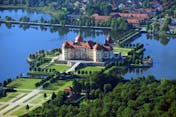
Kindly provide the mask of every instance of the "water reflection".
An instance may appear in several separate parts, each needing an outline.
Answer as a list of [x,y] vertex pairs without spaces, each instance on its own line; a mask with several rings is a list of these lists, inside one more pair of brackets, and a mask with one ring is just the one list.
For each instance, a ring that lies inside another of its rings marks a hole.
[[[84,37],[87,38],[95,38],[97,36],[103,35],[107,35],[109,34],[109,30],[102,30],[92,29],[88,29],[72,28],[62,27],[58,27],[50,26],[52,27],[46,26],[36,26],[24,24],[20,24],[18,25],[19,27],[20,28],[24,30],[27,30],[31,28],[36,30],[45,31],[49,30],[52,33],[58,32],[58,35],[62,36],[66,35],[71,31],[72,31],[77,34],[79,34]],[[9,23],[5,23],[6,27],[9,29],[13,28],[14,24]]]
[[166,35],[153,34],[147,33],[146,36],[148,40],[154,40],[152,39],[159,41],[162,45],[166,46],[169,42],[171,39],[175,39],[173,35],[173,37],[170,36],[170,37]]
[[146,50],[144,53],[144,57],[148,55],[150,55],[153,59],[153,65],[151,68],[147,69],[138,69],[134,71],[130,70],[129,71],[126,75],[125,73],[125,77],[128,78],[135,77],[133,78],[150,75],[154,75],[157,79],[166,78],[171,79],[175,79],[176,77],[176,63],[174,59],[176,56],[176,54],[174,50],[176,49],[176,39],[171,37],[162,37],[162,38],[157,36],[146,34],[142,34],[141,37],[138,38],[132,42],[134,44],[139,43],[143,43]]
[[40,20],[40,17],[44,17],[45,20],[49,21],[52,17],[51,15],[39,12],[34,10],[28,9],[2,9],[1,7],[0,12],[1,19],[5,19],[5,16],[9,16],[16,20],[19,20],[22,16],[26,16],[30,17],[31,20]]

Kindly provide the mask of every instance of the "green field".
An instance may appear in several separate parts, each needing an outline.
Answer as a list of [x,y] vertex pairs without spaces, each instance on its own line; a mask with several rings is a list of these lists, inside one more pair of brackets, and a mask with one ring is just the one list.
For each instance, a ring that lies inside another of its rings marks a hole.
[[14,115],[19,116],[24,114],[27,113],[33,109],[33,108],[34,107],[29,105],[29,110],[26,110],[26,106],[23,106],[16,111],[11,114]]
[[90,72],[88,71],[96,72],[100,71],[104,68],[103,67],[97,66],[89,66],[79,69],[81,71],[87,71]]
[[72,86],[72,82],[74,81],[69,80],[65,81],[67,80],[59,80],[56,82],[51,84],[50,82],[50,85],[46,88],[44,89],[51,90],[64,91],[65,87],[68,86]]
[[46,63],[45,63],[39,66],[41,68],[42,68],[49,64],[48,62]]
[[55,73],[51,72],[43,72],[33,71],[29,71],[28,74],[31,75],[44,75],[48,76],[49,75],[53,75]]
[[6,97],[2,97],[0,98],[0,102],[7,102],[14,98],[21,93],[17,92],[10,92],[12,93],[7,93],[7,96]]
[[126,69],[126,66],[112,66],[112,67],[108,69],[105,71],[104,72],[105,74],[109,74],[111,72],[109,71],[113,71],[117,69],[122,70]]
[[30,102],[30,103],[35,104],[39,104],[40,102],[40,104],[46,101],[51,97],[52,93],[50,92],[51,93],[46,93],[47,95],[46,99],[44,96],[44,93],[40,93],[40,95],[35,99]]
[[127,53],[133,50],[130,48],[124,48],[114,47],[113,50],[115,52],[120,52],[122,55],[127,56],[129,54]]
[[7,86],[8,88],[12,88],[25,89],[35,89],[36,87],[35,88],[35,83],[39,82],[40,81],[42,80],[40,79],[36,79],[38,78],[34,79],[36,78],[19,78],[13,81],[9,84]]
[[56,64],[52,65],[46,68],[55,69],[57,70],[55,71],[64,72],[71,66],[69,66],[62,64]]

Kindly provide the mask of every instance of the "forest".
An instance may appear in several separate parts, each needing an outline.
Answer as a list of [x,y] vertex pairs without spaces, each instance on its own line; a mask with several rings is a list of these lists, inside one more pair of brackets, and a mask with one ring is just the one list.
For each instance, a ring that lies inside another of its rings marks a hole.
[[137,116],[147,117],[151,116],[152,117],[176,117],[176,112],[175,114],[176,106],[176,81],[174,80],[160,79],[162,80],[156,80],[154,76],[141,77],[134,79],[127,80],[120,76],[116,75],[107,74],[100,72],[88,77],[84,79],[76,80],[73,83],[73,90],[77,93],[81,92],[86,95],[84,95],[82,100],[75,103],[70,103],[74,100],[67,99],[65,92],[60,92],[50,100],[43,104],[43,106],[36,109],[29,113],[22,116],[23,117],[36,117],[40,116],[53,117],[112,117],[123,117],[121,116],[130,117],[139,117]]

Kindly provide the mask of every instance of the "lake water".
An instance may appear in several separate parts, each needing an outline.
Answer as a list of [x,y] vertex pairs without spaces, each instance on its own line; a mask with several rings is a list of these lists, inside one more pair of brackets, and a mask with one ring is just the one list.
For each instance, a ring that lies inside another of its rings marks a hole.
[[[40,50],[44,49],[45,50],[49,50],[61,47],[62,43],[67,40],[74,40],[78,33],[82,31],[82,37],[86,40],[92,40],[100,43],[104,43],[104,39],[108,36],[108,32],[99,30],[87,30],[81,31],[78,29],[67,29],[63,28],[55,29],[47,27],[46,28],[42,28],[38,26],[31,26],[27,28],[22,28],[18,25],[5,26],[7,25],[1,23],[0,28],[0,81],[9,78],[14,78],[21,73],[24,74],[28,71],[29,67],[28,63],[26,61],[27,56],[31,53]],[[176,64],[175,60],[176,56],[176,39],[171,39],[168,41],[167,39],[163,40],[159,40],[147,39],[146,34],[143,34],[132,43],[144,43],[145,49],[146,47],[145,55],[150,55],[154,60],[153,67],[141,73],[136,73],[134,72],[125,74],[125,78],[128,78],[152,74],[157,77],[157,79],[163,78],[174,79],[176,78]],[[51,18],[51,16],[47,14],[35,12],[33,13],[25,11],[21,10],[0,10],[0,14],[1,18],[8,15],[15,19],[15,18],[19,18],[24,15],[30,17],[35,20],[39,20],[42,15],[45,18]]]
[[146,76],[151,74],[155,76],[156,76],[157,79],[165,78],[172,79],[176,79],[176,60],[175,62],[176,55],[176,51],[175,53],[176,47],[176,38],[168,39],[162,39],[158,40],[149,38],[148,40],[146,34],[143,34],[133,42],[131,43],[143,43],[146,50],[144,53],[145,56],[150,55],[153,59],[153,67],[150,68],[141,73],[131,72],[133,73],[128,73],[124,76],[127,78],[142,76]]
[[[67,40],[75,40],[75,37],[78,35],[79,31],[76,32],[72,30],[68,30],[70,31],[65,35],[62,35],[57,32],[51,32],[49,28],[48,27],[46,31],[43,31],[39,28],[37,31],[35,28],[31,28],[24,30],[21,28],[19,28],[19,25],[14,25],[9,29],[7,28],[5,24],[1,24],[0,29],[0,56],[1,54],[0,61],[0,81],[10,77],[15,77],[15,76],[20,74],[21,73],[25,73],[29,70],[29,66],[26,61],[27,56],[31,53],[34,52],[41,50],[50,50],[52,49],[61,47],[62,43]],[[103,42],[106,37],[106,35],[101,34],[100,36],[96,35],[95,38],[87,37],[83,39],[85,40],[93,40],[97,42]]]
[[32,10],[17,9],[9,9],[11,10],[7,9],[0,9],[0,14],[1,18],[0,19],[5,19],[6,16],[10,16],[12,18],[16,20],[19,20],[22,16],[26,16],[30,17],[30,20],[40,20],[40,17],[44,17],[44,19],[48,21],[49,20],[53,17],[52,16],[48,14],[43,13],[34,11]]

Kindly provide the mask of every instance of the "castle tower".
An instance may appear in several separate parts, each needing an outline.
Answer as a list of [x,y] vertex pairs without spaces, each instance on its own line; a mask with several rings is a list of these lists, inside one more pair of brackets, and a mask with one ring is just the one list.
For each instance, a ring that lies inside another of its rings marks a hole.
[[108,35],[108,36],[105,40],[105,44],[110,45],[112,48],[114,44],[114,43],[110,35]]
[[102,57],[103,58],[102,48],[101,45],[97,44],[93,46],[93,52],[94,50],[93,55],[93,60],[94,62],[98,62],[103,61]]
[[83,42],[83,38],[79,35],[75,38],[75,43]]

